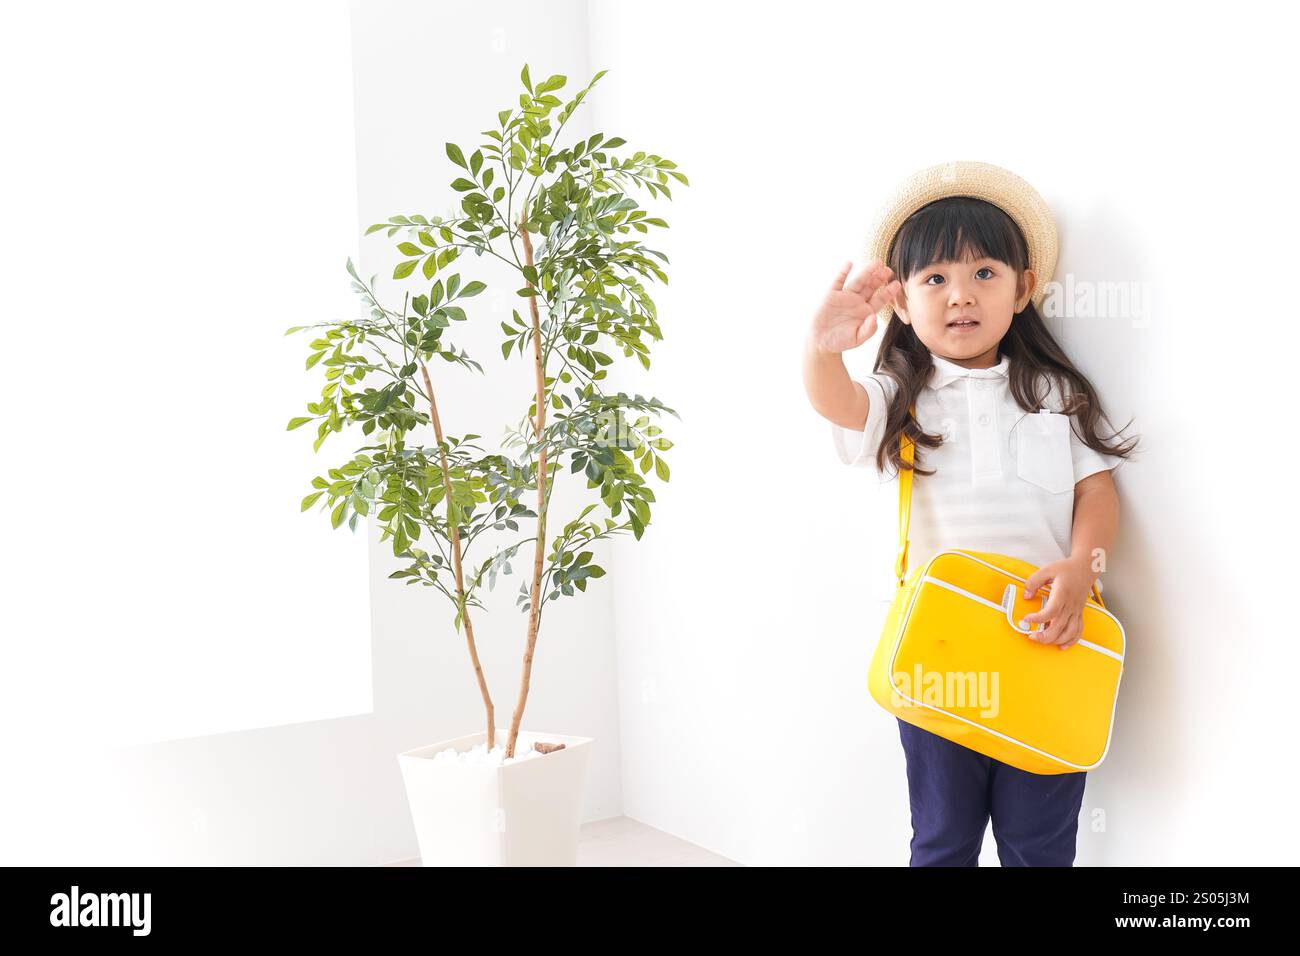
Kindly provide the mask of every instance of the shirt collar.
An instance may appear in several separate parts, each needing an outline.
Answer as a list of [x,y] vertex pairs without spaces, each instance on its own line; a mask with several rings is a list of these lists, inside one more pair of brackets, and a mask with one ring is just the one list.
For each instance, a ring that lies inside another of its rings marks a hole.
[[1005,379],[1009,374],[1010,358],[1004,353],[997,365],[986,369],[968,369],[931,352],[933,368],[927,387],[938,389],[956,380],[963,378],[980,378],[987,379],[1001,377]]

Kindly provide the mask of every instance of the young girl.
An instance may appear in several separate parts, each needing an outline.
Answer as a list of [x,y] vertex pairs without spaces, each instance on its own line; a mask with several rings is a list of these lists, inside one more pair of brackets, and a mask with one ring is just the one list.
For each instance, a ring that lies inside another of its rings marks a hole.
[[[1082,609],[1118,528],[1118,498],[1110,471],[1131,455],[1136,439],[1112,448],[1096,434],[1105,416],[1095,390],[1055,341],[1036,308],[1055,265],[1055,230],[1047,207],[1027,183],[1005,170],[983,163],[952,163],[919,172],[904,184],[879,218],[871,248],[877,257],[849,280],[850,263],[840,270],[814,318],[805,346],[804,383],[813,407],[830,422],[836,453],[845,464],[870,467],[894,480],[903,466],[898,442],[904,433],[916,442],[909,561],[915,567],[949,547],[1015,555],[1038,568],[1026,583],[1026,598],[1050,582],[1050,596],[1042,610],[1023,619],[1040,627],[1029,638],[1067,648],[1080,639]],[[910,865],[976,866],[990,817],[1002,865],[1071,866],[1086,772],[1040,775],[1013,767],[898,719],[906,761],[912,828]],[[871,375],[852,379],[841,354],[865,343],[890,313]]]

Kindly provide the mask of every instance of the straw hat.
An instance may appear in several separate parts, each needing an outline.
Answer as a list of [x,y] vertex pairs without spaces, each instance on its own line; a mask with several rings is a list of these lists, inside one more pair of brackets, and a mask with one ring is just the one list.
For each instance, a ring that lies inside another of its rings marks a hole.
[[[934,200],[958,196],[973,197],[990,202],[1005,211],[1021,230],[1028,247],[1030,266],[1037,279],[1030,299],[1039,306],[1054,272],[1059,251],[1055,221],[1046,203],[1035,189],[1014,173],[992,164],[973,161],[954,161],[920,170],[901,183],[890,198],[877,212],[867,243],[867,261],[878,259],[887,265],[891,245],[900,227],[913,213]],[[892,306],[886,305],[877,315],[882,324],[893,316]]]

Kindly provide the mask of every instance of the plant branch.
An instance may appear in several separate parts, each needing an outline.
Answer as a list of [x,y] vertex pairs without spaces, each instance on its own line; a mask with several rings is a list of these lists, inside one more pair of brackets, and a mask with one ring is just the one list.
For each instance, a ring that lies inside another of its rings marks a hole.
[[426,364],[421,360],[420,365],[422,376],[429,394],[431,419],[437,440],[441,474],[447,502],[453,564],[456,582],[458,613],[464,623],[468,648],[487,714],[487,748],[489,752],[494,746],[495,729],[494,720],[494,708],[478,654],[471,621],[465,599],[458,520],[456,515],[442,429],[434,395],[434,391]]

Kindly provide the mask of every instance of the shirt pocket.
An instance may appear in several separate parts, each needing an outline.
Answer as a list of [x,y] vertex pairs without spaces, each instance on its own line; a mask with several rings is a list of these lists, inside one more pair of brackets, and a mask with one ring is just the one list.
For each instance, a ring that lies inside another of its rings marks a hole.
[[1071,490],[1075,484],[1071,449],[1069,416],[1062,413],[1042,411],[1025,415],[1018,426],[1017,455],[1017,472],[1019,477],[1053,494],[1059,494]]

